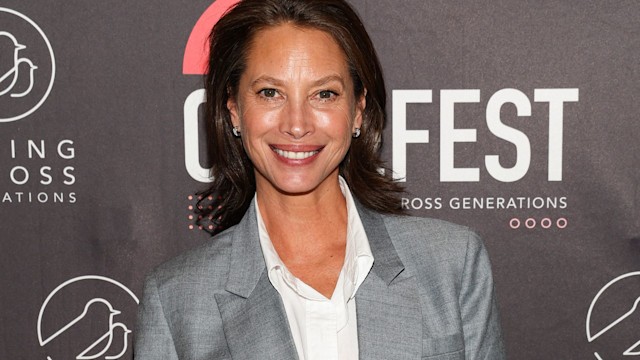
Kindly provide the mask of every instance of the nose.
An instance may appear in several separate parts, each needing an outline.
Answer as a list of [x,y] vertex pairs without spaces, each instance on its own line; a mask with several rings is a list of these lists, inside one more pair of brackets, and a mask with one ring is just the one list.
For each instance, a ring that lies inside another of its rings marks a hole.
[[289,99],[282,115],[284,118],[281,124],[281,131],[294,139],[300,139],[308,135],[313,132],[312,112],[310,111],[309,104],[304,100],[304,96],[297,99]]

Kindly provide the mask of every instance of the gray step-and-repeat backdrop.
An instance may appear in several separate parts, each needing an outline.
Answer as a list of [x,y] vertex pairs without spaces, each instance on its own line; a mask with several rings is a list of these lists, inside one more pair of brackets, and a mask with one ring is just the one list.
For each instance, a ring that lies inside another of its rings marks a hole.
[[[492,261],[509,359],[640,359],[640,99],[640,1],[515,1],[352,0],[373,37],[383,64],[389,92],[389,121],[385,134],[384,156],[397,174],[407,179],[403,204],[413,215],[442,218],[474,227],[485,239]],[[194,223],[195,192],[206,186],[207,169],[201,125],[203,38],[221,13],[234,0],[91,1],[3,0],[0,4],[0,290],[0,359],[131,359],[136,310],[145,273],[163,261],[208,239]]]

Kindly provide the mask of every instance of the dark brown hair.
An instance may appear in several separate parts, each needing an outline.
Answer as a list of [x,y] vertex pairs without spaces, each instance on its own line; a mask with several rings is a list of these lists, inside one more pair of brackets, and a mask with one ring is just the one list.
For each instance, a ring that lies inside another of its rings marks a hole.
[[366,93],[366,106],[364,110],[360,137],[354,140],[339,170],[356,199],[366,207],[382,213],[401,214],[402,210],[399,198],[402,188],[392,180],[389,169],[383,175],[379,171],[383,166],[379,152],[386,115],[386,92],[380,64],[372,43],[360,19],[351,6],[342,0],[243,0],[229,10],[215,25],[210,36],[210,53],[208,71],[205,80],[209,154],[212,164],[213,182],[209,189],[200,193],[201,199],[198,204],[199,225],[213,234],[238,223],[246,211],[255,192],[255,182],[253,166],[243,148],[242,141],[232,135],[232,125],[227,103],[230,96],[236,96],[240,78],[244,71],[247,52],[256,33],[265,28],[287,23],[304,28],[312,28],[326,32],[336,41],[345,54],[353,82],[356,99]]

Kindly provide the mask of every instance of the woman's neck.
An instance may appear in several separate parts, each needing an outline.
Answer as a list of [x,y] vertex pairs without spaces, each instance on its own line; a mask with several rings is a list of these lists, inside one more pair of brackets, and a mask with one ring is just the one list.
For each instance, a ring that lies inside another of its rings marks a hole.
[[334,247],[336,243],[345,244],[347,219],[346,200],[340,188],[337,173],[333,179],[328,179],[311,192],[303,194],[283,194],[272,187],[266,186],[257,188],[257,197],[259,209],[270,237],[277,251],[281,250],[286,251],[305,252],[313,249],[318,250],[327,246]]
[[345,257],[347,230],[347,213],[346,200],[342,193],[336,174],[335,181],[325,181],[326,186],[322,186],[307,194],[289,195],[257,188],[257,197],[259,210],[274,248],[285,265],[293,275],[328,298],[333,295]]

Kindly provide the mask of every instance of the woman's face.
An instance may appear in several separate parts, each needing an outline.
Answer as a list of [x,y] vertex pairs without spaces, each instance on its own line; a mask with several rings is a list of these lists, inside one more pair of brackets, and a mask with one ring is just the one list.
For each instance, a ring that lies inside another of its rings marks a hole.
[[247,54],[246,69],[240,79],[237,96],[227,102],[233,125],[239,127],[244,147],[255,168],[257,191],[268,191],[274,189],[281,193],[292,194],[309,193],[337,179],[339,165],[348,151],[355,128],[361,127],[365,98],[355,99],[353,85],[345,57],[341,49],[329,34],[313,29],[293,27],[290,23],[264,29],[257,33]]

